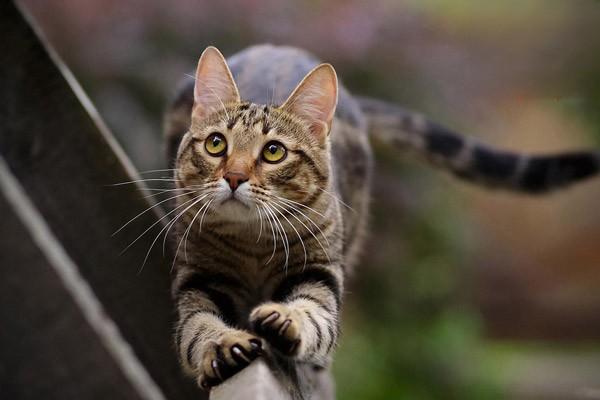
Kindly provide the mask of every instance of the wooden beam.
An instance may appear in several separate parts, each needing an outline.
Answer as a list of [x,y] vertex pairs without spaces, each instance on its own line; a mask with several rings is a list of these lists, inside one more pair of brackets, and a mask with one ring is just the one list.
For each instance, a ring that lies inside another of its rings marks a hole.
[[315,370],[311,365],[303,364],[290,364],[281,359],[277,361],[269,358],[265,359],[259,358],[249,366],[211,391],[210,400],[331,400],[335,398],[333,381],[328,370]]
[[274,375],[264,361],[258,360],[213,390],[210,396],[210,400],[291,400],[292,398],[288,392]]
[[[16,182],[56,242],[76,267],[77,273],[91,290],[109,319],[165,397],[171,399],[199,399],[204,398],[192,381],[182,376],[171,341],[173,310],[170,294],[169,257],[163,258],[159,252],[153,252],[143,271],[139,271],[156,230],[151,232],[125,253],[120,254],[143,230],[158,220],[160,213],[149,212],[141,216],[132,226],[113,237],[112,233],[131,218],[151,205],[143,196],[140,185],[108,186],[113,183],[135,180],[138,175],[69,71],[34,31],[27,20],[11,1],[3,1],[0,6],[0,35],[3,39],[3,52],[7,55],[0,66],[0,154],[8,173]],[[48,398],[114,398],[73,395],[104,386],[98,393],[119,392],[123,398],[132,393],[124,383],[127,374],[118,370],[99,346],[101,337],[80,309],[68,302],[74,300],[68,290],[61,288],[51,261],[40,255],[40,246],[32,241],[32,231],[28,231],[18,215],[13,213],[10,224],[2,223],[3,277],[0,281],[0,292],[13,294],[0,304],[2,316],[14,315],[15,321],[2,321],[2,360],[14,360],[12,365],[3,364],[0,380],[0,388],[21,381],[11,399],[43,397]],[[44,357],[52,364],[35,363]],[[87,373],[98,378],[82,379]],[[12,368],[18,360],[19,368]]]

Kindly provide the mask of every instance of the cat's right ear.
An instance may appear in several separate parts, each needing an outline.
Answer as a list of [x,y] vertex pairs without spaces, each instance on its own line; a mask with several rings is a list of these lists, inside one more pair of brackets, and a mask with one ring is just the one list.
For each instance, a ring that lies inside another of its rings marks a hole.
[[199,60],[195,77],[194,98],[194,103],[193,114],[201,118],[205,117],[210,114],[217,111],[227,103],[240,101],[239,93],[230,70],[226,63],[225,59],[219,50],[213,46],[209,46],[203,52]]

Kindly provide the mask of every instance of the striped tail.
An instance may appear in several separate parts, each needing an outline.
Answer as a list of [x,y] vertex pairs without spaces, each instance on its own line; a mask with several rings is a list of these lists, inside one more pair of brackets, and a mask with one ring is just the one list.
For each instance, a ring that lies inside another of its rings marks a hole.
[[423,156],[434,165],[448,170],[458,178],[485,186],[533,194],[540,194],[564,187],[595,175],[600,171],[600,151],[581,151],[542,155],[528,155],[499,150],[484,145],[425,119],[422,115],[407,111],[397,106],[376,99],[357,97],[360,105],[368,120],[369,132],[372,137],[394,145],[404,150],[412,150]]

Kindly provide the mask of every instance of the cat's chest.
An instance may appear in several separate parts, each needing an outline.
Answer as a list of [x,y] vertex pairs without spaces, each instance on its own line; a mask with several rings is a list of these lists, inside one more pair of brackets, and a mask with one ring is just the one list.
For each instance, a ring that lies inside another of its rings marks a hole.
[[[196,250],[201,254],[201,259],[217,272],[233,275],[240,284],[240,293],[245,293],[249,301],[262,301],[270,297],[286,264],[286,254],[284,249],[265,245],[262,241],[249,243],[240,238],[232,238],[219,235],[211,235],[207,233],[197,244]],[[288,252],[289,262],[296,255]]]

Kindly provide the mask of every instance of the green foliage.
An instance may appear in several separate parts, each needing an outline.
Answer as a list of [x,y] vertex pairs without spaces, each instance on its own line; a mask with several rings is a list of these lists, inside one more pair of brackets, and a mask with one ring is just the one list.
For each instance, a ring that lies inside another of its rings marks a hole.
[[[383,173],[391,173],[390,178],[403,182],[417,199],[410,211],[398,209],[399,198],[395,197],[388,204],[385,197],[374,196],[374,215],[372,229],[376,236],[352,282],[348,295],[349,303],[344,313],[344,336],[334,364],[339,399],[494,399],[501,398],[499,389],[493,380],[494,372],[485,360],[480,326],[477,315],[468,305],[463,292],[468,291],[467,285],[469,272],[465,267],[467,245],[465,225],[458,202],[458,196],[441,187],[438,193],[419,194],[419,181],[430,180],[421,173],[413,175],[410,170],[399,174],[397,162],[378,166]],[[404,215],[404,217],[390,220],[390,215]],[[386,159],[385,154],[379,154],[380,158]]]

